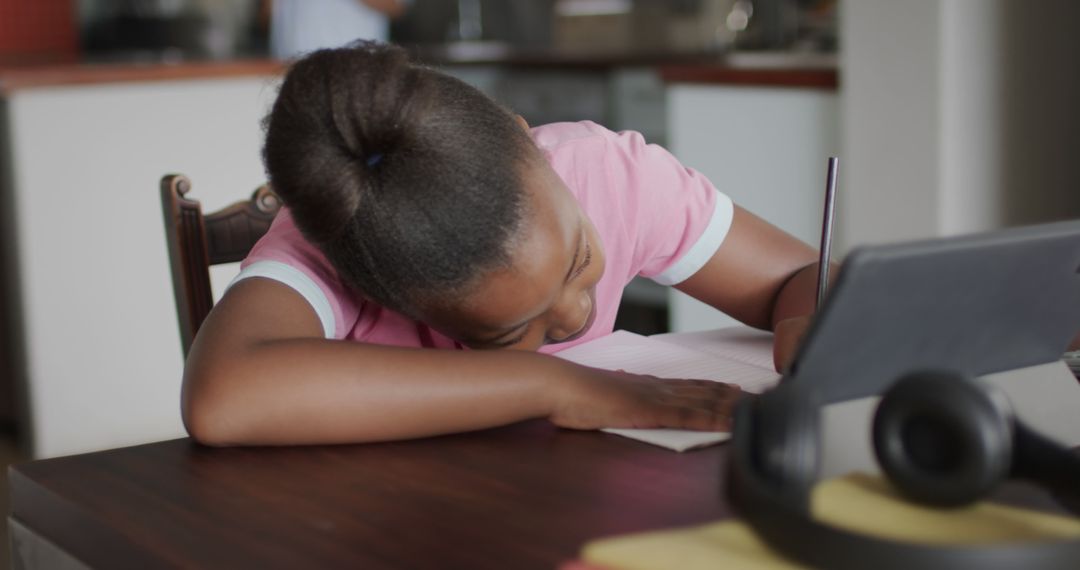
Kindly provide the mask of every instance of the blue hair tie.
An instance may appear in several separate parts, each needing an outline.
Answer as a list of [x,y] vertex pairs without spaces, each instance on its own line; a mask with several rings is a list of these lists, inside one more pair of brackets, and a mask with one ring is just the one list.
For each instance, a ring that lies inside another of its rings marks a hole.
[[382,153],[373,153],[367,158],[366,163],[368,167],[372,167],[376,165],[380,162],[383,157]]

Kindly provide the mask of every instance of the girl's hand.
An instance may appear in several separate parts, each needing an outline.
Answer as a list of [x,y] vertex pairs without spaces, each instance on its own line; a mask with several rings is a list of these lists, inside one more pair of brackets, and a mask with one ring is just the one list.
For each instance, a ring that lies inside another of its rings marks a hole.
[[809,328],[812,317],[808,315],[786,319],[777,323],[774,329],[774,345],[773,349],[774,366],[777,372],[783,373],[791,363]]
[[736,385],[703,380],[665,379],[652,376],[584,367],[580,367],[579,373],[572,376],[564,388],[549,419],[557,426],[574,429],[624,428],[674,428],[707,431],[728,431],[731,425],[731,411],[741,394],[741,389]]

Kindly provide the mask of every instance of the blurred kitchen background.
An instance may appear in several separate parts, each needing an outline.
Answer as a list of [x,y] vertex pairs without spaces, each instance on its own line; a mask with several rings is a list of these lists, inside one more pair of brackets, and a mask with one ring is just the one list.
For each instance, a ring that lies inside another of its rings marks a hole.
[[[709,178],[742,205],[812,244],[818,239],[827,156],[840,155],[837,257],[861,244],[959,233],[1080,216],[1080,82],[1080,3],[1073,0],[666,0],[414,0],[389,27],[389,38],[412,49],[416,57],[472,83],[534,123],[590,119],[616,129],[636,129]],[[193,194],[209,212],[244,197],[263,181],[260,123],[285,64],[270,57],[270,6],[255,0],[0,0],[0,429],[24,456],[46,457],[182,436],[178,401],[182,361],[157,188],[161,175],[178,171],[193,179]],[[627,291],[619,326],[647,333],[717,327],[730,319],[651,282],[635,282]],[[226,268],[214,274],[219,290],[236,270]]]
[[[392,19],[390,40],[407,45],[444,46],[458,42],[484,42],[514,49],[660,54],[714,52],[735,49],[797,49],[803,51],[834,51],[836,43],[835,0],[408,0],[403,14]],[[272,11],[267,0],[83,0],[71,1],[40,0],[37,4],[74,7],[74,40],[84,60],[112,61],[133,60],[219,59],[266,56],[269,51],[269,19]]]

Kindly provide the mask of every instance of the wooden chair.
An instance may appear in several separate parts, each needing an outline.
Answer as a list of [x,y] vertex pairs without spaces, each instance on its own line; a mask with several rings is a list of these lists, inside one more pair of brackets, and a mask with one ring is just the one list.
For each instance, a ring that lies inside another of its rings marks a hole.
[[169,257],[183,351],[186,358],[196,333],[213,305],[209,269],[211,265],[242,261],[257,240],[265,234],[281,205],[280,200],[266,184],[257,188],[249,200],[237,202],[216,212],[203,215],[200,202],[186,197],[191,188],[191,181],[186,176],[173,174],[162,177],[160,188]]

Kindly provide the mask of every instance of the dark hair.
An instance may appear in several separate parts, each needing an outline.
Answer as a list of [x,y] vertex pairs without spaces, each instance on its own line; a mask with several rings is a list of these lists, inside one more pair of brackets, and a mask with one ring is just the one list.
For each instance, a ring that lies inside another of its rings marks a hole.
[[266,136],[263,156],[270,183],[291,211],[302,234],[324,253],[345,283],[381,305],[413,316],[417,305],[458,293],[483,271],[507,265],[509,245],[522,219],[524,166],[538,155],[530,138],[515,122],[514,116],[474,88],[454,78],[411,62],[402,48],[371,42],[358,42],[344,48],[315,51],[291,66],[265,124]]

